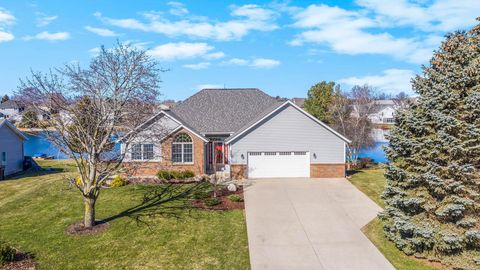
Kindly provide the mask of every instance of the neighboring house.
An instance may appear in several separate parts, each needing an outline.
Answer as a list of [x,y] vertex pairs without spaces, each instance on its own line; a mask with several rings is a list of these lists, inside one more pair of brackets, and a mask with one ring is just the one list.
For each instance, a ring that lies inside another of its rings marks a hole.
[[0,114],[2,114],[5,119],[13,118],[17,118],[24,110],[24,107],[22,106],[17,102],[13,100],[8,100],[0,104]]
[[345,146],[350,141],[288,100],[280,101],[257,89],[204,89],[177,105],[171,110],[162,110],[138,128],[140,133],[136,142],[128,146],[122,145],[122,152],[126,154],[125,158],[126,166],[135,167],[135,176],[153,176],[160,169],[189,169],[199,174],[223,171],[230,174],[233,179],[279,177],[345,177]]
[[304,98],[292,98],[291,100],[294,104],[303,109],[304,108],[304,104],[306,99]]
[[393,125],[395,121],[395,119],[394,115],[397,109],[397,107],[394,102],[393,100],[376,100],[374,106],[374,113],[370,114],[369,117],[373,124],[384,124]]
[[0,166],[4,167],[5,176],[21,171],[23,169],[24,151],[24,142],[27,138],[12,124],[8,120],[0,119]]

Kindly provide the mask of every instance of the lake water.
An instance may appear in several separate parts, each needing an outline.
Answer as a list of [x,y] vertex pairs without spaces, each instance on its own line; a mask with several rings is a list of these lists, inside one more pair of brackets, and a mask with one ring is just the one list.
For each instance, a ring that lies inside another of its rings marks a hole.
[[24,133],[28,139],[25,143],[25,156],[33,156],[37,154],[47,154],[48,156],[52,156],[56,159],[65,159],[68,157],[64,154],[57,148],[47,139],[43,133],[39,132],[40,133]]
[[381,163],[386,163],[388,160],[383,149],[383,147],[387,146],[389,142],[376,142],[374,146],[370,148],[360,150],[359,155],[360,158],[369,158],[373,159],[374,162]]
[[[25,133],[28,139],[25,143],[25,155],[32,156],[38,154],[46,154],[52,156],[56,159],[65,159],[68,157],[60,151],[41,133]],[[388,144],[388,142],[382,141],[376,143],[372,148],[362,149],[360,150],[359,157],[371,158],[376,162],[381,163],[385,163],[388,161],[382,148]]]

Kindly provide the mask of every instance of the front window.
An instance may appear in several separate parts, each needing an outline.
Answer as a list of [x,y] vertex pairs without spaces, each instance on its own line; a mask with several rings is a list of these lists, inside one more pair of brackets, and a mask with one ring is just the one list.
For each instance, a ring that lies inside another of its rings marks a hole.
[[133,144],[132,149],[132,159],[135,160],[153,160],[154,158],[154,145],[152,144]]
[[192,163],[193,161],[193,143],[191,138],[188,134],[182,133],[176,136],[173,141],[172,146],[172,161],[175,163]]

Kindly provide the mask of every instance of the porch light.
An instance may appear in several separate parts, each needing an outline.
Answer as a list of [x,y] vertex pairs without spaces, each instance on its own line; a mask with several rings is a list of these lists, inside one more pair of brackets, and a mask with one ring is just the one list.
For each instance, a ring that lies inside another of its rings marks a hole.
[[241,158],[244,159],[244,154],[241,154]]
[[318,158],[317,157],[316,153],[313,153],[313,154],[314,159]]

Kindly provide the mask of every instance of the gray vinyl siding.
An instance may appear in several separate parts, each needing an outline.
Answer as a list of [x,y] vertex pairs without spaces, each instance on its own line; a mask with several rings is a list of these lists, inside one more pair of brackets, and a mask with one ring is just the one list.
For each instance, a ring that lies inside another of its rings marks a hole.
[[[162,117],[151,125],[145,128],[144,131],[140,132],[136,138],[132,142],[129,146],[130,148],[134,144],[154,144],[154,161],[158,161],[162,159],[161,143],[163,138],[165,138],[172,131],[179,126],[179,124],[167,117]],[[121,149],[122,153],[125,153],[124,162],[132,161],[131,157],[131,153],[130,149],[127,149],[125,144],[121,144]]]
[[247,164],[247,152],[258,151],[309,151],[311,163],[345,163],[345,142],[330,131],[291,105],[287,105],[260,123],[248,132],[230,143],[231,164]]
[[12,131],[8,126],[4,125],[0,127],[0,163],[1,159],[2,152],[7,152],[7,160],[5,170],[5,174],[8,175],[21,171],[22,171],[23,167],[24,152],[23,149],[23,139],[21,138],[13,131]]

